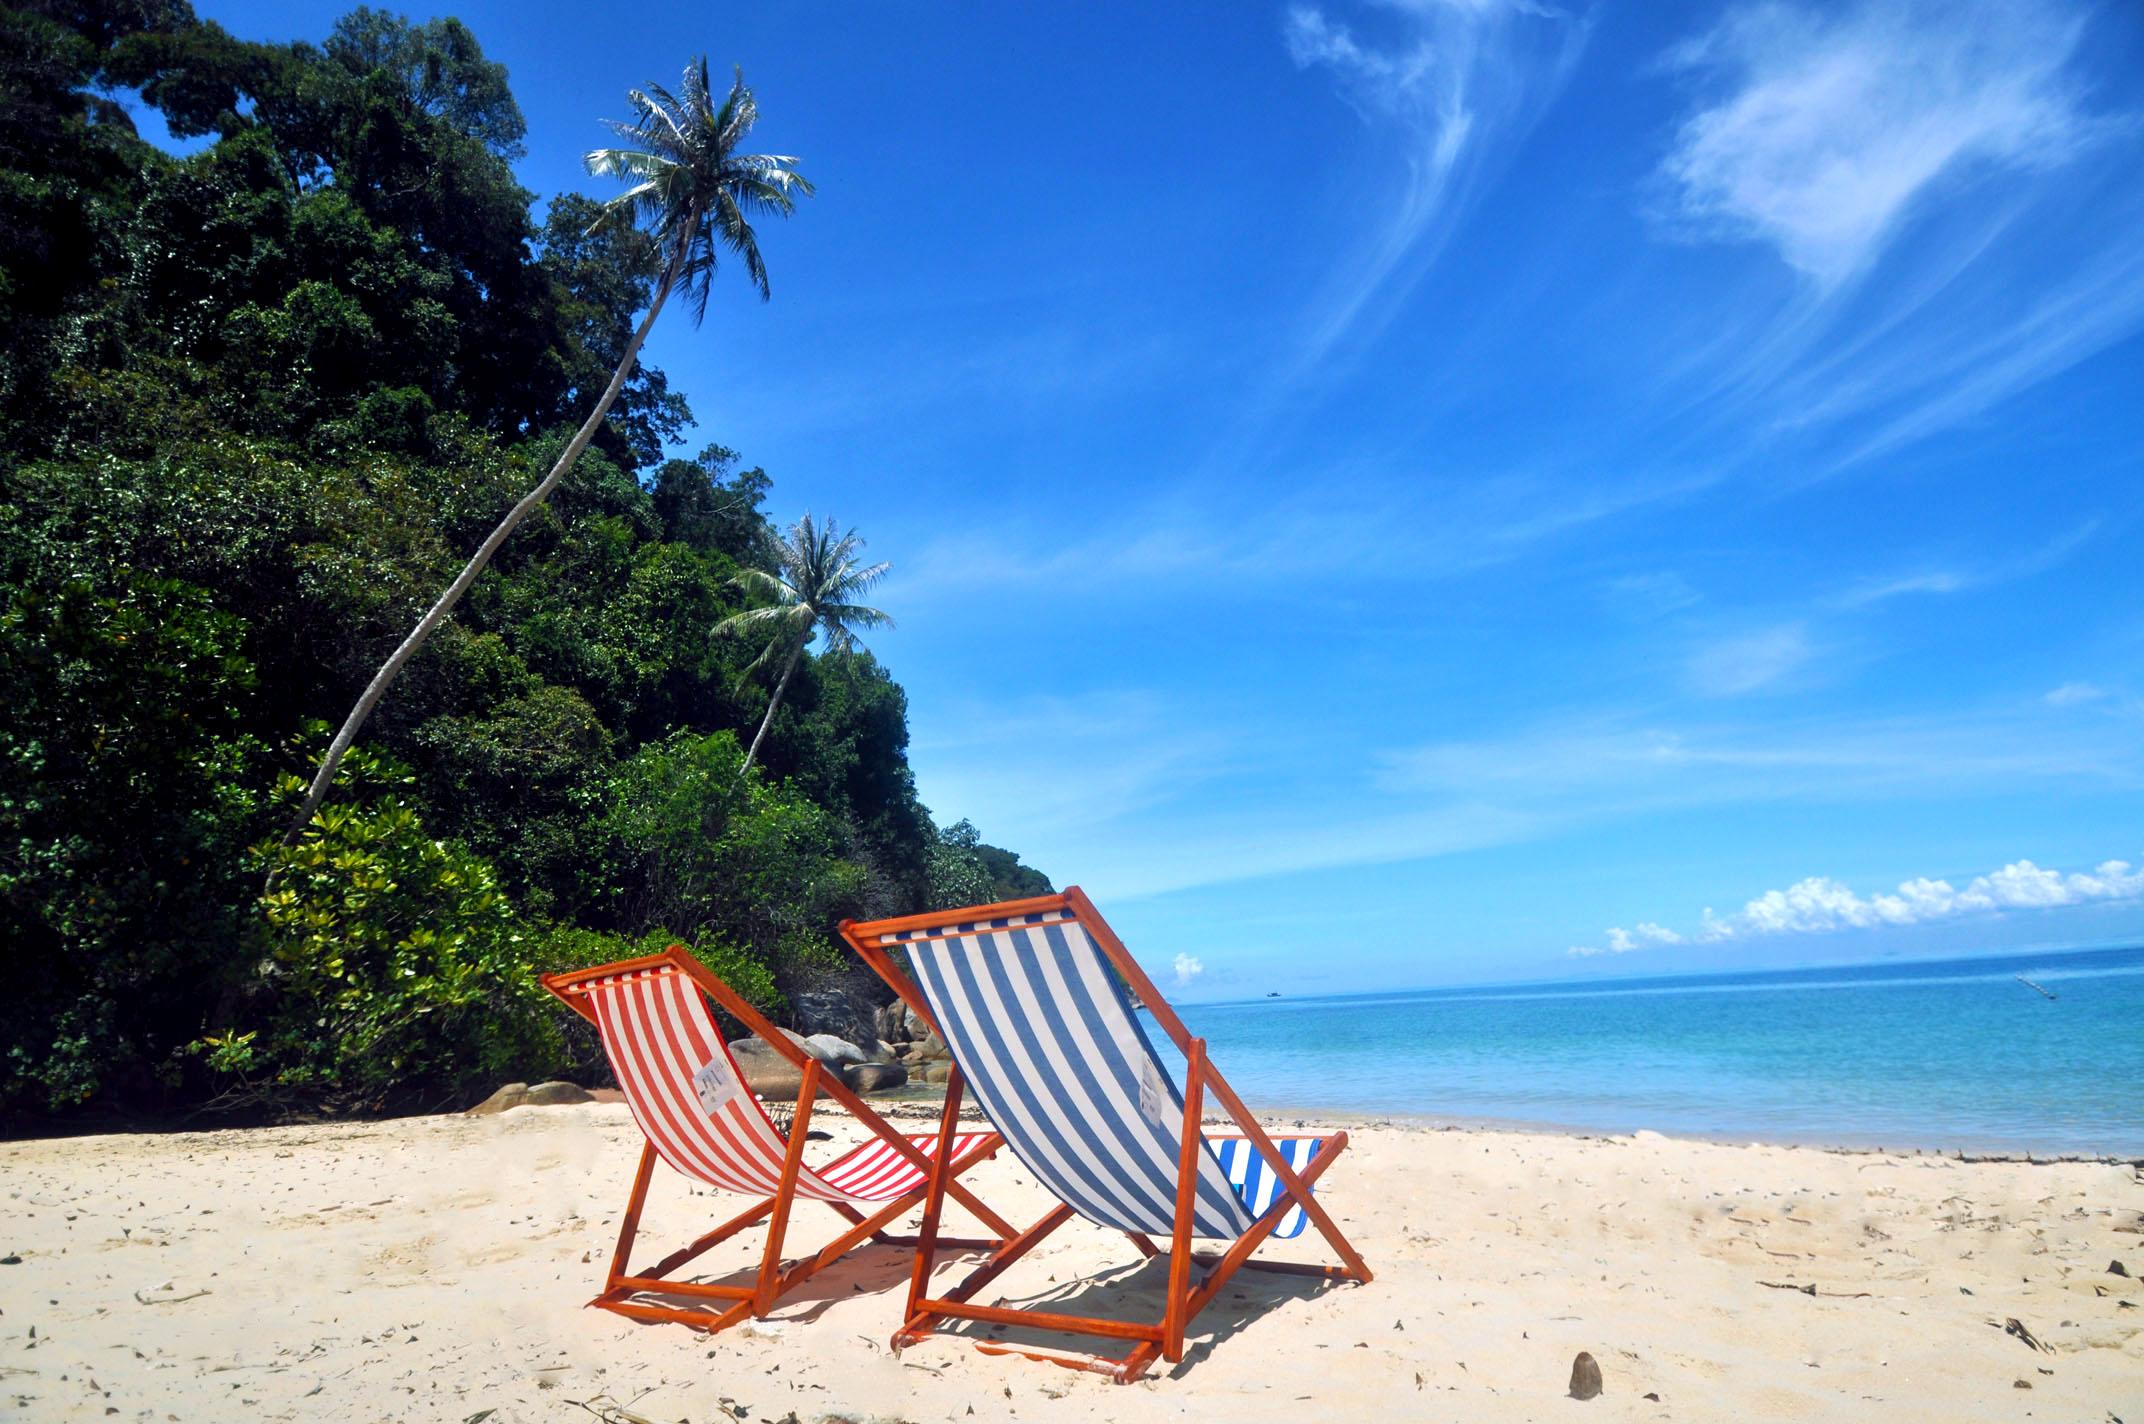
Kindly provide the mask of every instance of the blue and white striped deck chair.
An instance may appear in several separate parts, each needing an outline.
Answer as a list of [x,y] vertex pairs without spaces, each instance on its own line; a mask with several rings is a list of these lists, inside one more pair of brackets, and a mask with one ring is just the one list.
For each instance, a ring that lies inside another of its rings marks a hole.
[[[980,1263],[955,1289],[931,1295],[937,1217],[928,1197],[903,1329],[893,1338],[896,1350],[929,1335],[940,1320],[976,1321],[1130,1340],[1131,1352],[1118,1358],[978,1341],[986,1352],[1014,1352],[1134,1381],[1158,1358],[1179,1361],[1186,1327],[1240,1266],[1367,1282],[1371,1274],[1310,1190],[1347,1144],[1346,1133],[1274,1139],[1264,1133],[1084,894],[1073,888],[1051,896],[841,927],[851,946],[944,1038],[953,1060],[940,1136],[954,1133],[961,1096],[971,1090],[1007,1145],[1062,1204]],[[1163,1320],[1152,1324],[974,1304],[979,1290],[1074,1214],[1127,1234],[1145,1257],[1162,1253],[1151,1237],[1168,1238],[1169,1276]],[[1295,1235],[1314,1224],[1343,1264],[1331,1267],[1249,1259],[1267,1238]],[[1187,1059],[1187,1081],[1180,1089],[1139,1022],[1127,985]],[[1199,1124],[1209,1091],[1241,1133],[1209,1138]],[[1194,1253],[1193,1238],[1231,1243],[1219,1253]],[[892,957],[907,954],[913,979]]]

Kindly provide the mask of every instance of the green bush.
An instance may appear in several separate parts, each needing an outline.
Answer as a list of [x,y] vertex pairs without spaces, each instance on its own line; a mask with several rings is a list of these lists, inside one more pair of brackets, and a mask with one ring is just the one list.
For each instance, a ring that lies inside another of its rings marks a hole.
[[694,936],[732,944],[765,966],[833,959],[830,928],[860,905],[867,877],[863,867],[841,856],[842,840],[835,822],[819,807],[746,771],[736,737],[726,731],[703,737],[681,732],[647,745],[619,765],[611,784],[606,819],[614,865],[612,883],[620,919],[629,924],[678,926]]
[[[242,652],[244,622],[212,608],[206,591],[184,583],[119,571],[99,578],[23,579],[0,606],[0,891],[1,937],[15,982],[0,1004],[0,1105],[65,1109],[113,1088],[152,1098],[169,1087],[171,1049],[199,1031],[196,1006],[218,996],[234,977],[244,921],[237,861],[255,826],[265,747],[237,729],[257,679]],[[0,562],[16,566],[24,543],[0,523]]]
[[433,840],[407,802],[390,794],[362,806],[325,806],[293,847],[267,842],[255,849],[256,865],[271,875],[274,887],[262,896],[271,1005],[246,1065],[266,1090],[328,1090],[374,1104],[417,1084],[464,1090],[506,1077],[543,1074],[568,1058],[559,1023],[535,978],[532,936],[519,922],[489,865],[454,842]]

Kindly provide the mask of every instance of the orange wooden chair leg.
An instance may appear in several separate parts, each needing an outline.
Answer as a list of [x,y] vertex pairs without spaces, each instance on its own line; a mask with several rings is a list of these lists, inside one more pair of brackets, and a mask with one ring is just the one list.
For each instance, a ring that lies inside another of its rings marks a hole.
[[783,1247],[821,1068],[818,1059],[811,1059],[805,1067],[790,1129],[780,1185],[776,1195],[757,1283],[752,1296],[752,1314],[763,1317],[773,1307],[780,1271]]
[[1192,1232],[1198,1177],[1199,1154],[1203,1146],[1201,1119],[1202,1088],[1205,1065],[1205,1041],[1191,1039],[1180,1142],[1179,1177],[1175,1205],[1162,1338],[1162,1356],[1171,1363],[1181,1361],[1186,1320],[1184,1308],[1188,1299]]
[[[904,1314],[904,1320],[914,1322],[918,1304],[925,1296],[929,1279],[935,1264],[938,1231],[949,1173],[947,1169],[950,1146],[956,1133],[959,1107],[963,1092],[963,1083],[958,1067],[949,1070],[939,1129],[939,1144],[928,1185]],[[894,1337],[893,1348],[898,1351],[907,1340],[909,1330],[905,1327]]]
[[626,1273],[631,1246],[637,1233],[638,1224],[651,1178],[656,1155],[653,1144],[645,1142],[611,1262],[605,1279],[605,1293],[609,1292]]

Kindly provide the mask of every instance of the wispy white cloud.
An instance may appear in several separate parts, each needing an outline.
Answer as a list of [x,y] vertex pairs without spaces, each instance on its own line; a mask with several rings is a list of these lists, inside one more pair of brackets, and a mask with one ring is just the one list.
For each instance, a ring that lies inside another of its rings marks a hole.
[[958,813],[1020,845],[1031,861],[1042,865],[1046,854],[1119,833],[1114,829],[1137,821],[1155,808],[1199,791],[1227,769],[1235,753],[1233,733],[1211,719],[1190,722],[1167,700],[1143,692],[1103,689],[1075,694],[1039,692],[1012,695],[995,686],[985,695],[958,697],[919,712],[911,753],[924,799],[941,818]]
[[1624,611],[1646,617],[1665,617],[1703,602],[1703,595],[1679,573],[1672,570],[1656,570],[1648,572],[1619,576],[1606,581],[1603,590],[1608,602]]
[[[2038,794],[2144,787],[2144,738],[2135,719],[2060,717],[2044,707],[1849,723],[1772,721],[1672,727],[1609,719],[1540,727],[1497,739],[1440,742],[1386,753],[1368,774],[1325,764],[1305,768],[1301,739],[1240,717],[1251,711],[1209,698],[1179,702],[1116,694],[1075,700],[998,696],[968,705],[918,710],[917,728],[952,728],[955,734],[920,738],[914,759],[924,800],[943,814],[966,813],[993,839],[1019,846],[1026,861],[1116,900],[1302,872],[1407,862],[1540,841],[1579,830],[1684,810],[1791,802],[1849,804],[1868,799],[2033,789]],[[1665,921],[1630,928],[1630,947],[1672,943]]]
[[1659,209],[1671,231],[1697,239],[1747,242],[1772,252],[1795,278],[1791,294],[1754,280],[1733,309],[1748,314],[1678,372],[1684,418],[1703,419],[1754,463],[1783,446],[1812,441],[1802,479],[1822,479],[1981,417],[2018,394],[2098,354],[2144,325],[2144,250],[2126,237],[2144,218],[2144,191],[2134,183],[2144,127],[2134,115],[2096,111],[2090,35],[2105,13],[2052,0],[2002,0],[1962,5],[1930,0],[1864,0],[1834,9],[1759,0],[1732,6],[1715,26],[1669,52],[1666,66],[1696,93],[1656,171]]
[[1205,971],[1203,963],[1198,957],[1179,952],[1174,958],[1173,965],[1175,986],[1181,988],[1187,986]]
[[[1083,521],[1075,538],[1059,527],[1009,523],[943,532],[896,572],[903,601],[972,597],[980,589],[1001,597],[1023,590],[1045,590],[1059,605],[1071,598],[1105,598],[1183,584],[1256,591],[1282,585],[1299,597],[1307,579],[1327,580],[1340,568],[1355,578],[1415,583],[1490,569],[1640,507],[1674,499],[1690,486],[1671,477],[1572,490],[1550,475],[1423,471],[1403,482],[1349,489],[1346,472],[1336,472],[1332,485],[1310,481],[1311,494],[1260,498],[1245,507],[1242,490],[1179,489],[1166,499],[1112,510],[1105,520]],[[1366,539],[1366,530],[1406,528],[1406,540]]]
[[1648,943],[1679,944],[1687,939],[1707,943],[1771,936],[1915,925],[2003,911],[2027,911],[2144,898],[2144,869],[2112,859],[2087,872],[2061,872],[2021,859],[1970,880],[1961,890],[1945,879],[1916,878],[1900,883],[1895,892],[1861,895],[1835,878],[1816,876],[1761,894],[1731,915],[1719,916],[1706,907],[1699,928],[1687,937],[1647,923],[1634,932],[1609,928],[1603,947],[1573,946],[1571,955],[1627,952]]
[[1735,697],[1777,687],[1808,665],[1816,651],[1806,622],[1794,621],[1719,638],[1700,648],[1689,661],[1686,671],[1693,690],[1709,697]]
[[1587,40],[1590,24],[1584,16],[1526,0],[1392,0],[1350,23],[1309,2],[1291,5],[1284,20],[1283,39],[1296,66],[1331,73],[1343,97],[1373,130],[1396,140],[1405,177],[1363,250],[1351,255],[1321,302],[1303,359],[1307,367],[1363,320],[1373,298],[1379,298],[1380,326],[1423,273],[1471,188],[1512,149],[1560,91]]
[[1915,2],[1864,5],[1840,14],[1780,4],[1742,5],[1711,31],[1676,48],[1669,62],[1719,93],[1683,123],[1662,170],[1676,190],[1680,216],[1704,231],[1764,241],[1817,286],[1832,289],[1866,269],[1933,186],[1978,168],[2043,168],[2063,163],[2093,132],[2067,67],[2085,26],[2078,12],[2028,4],[1957,5]]
[[1854,720],[1664,723],[1609,717],[1544,724],[1499,738],[1444,741],[1388,752],[1382,760],[1383,787],[1390,792],[1523,809],[1568,825],[1571,818],[1613,816],[1729,802],[1854,798],[1915,792],[2090,784],[2131,789],[2144,784],[2144,750],[2133,722],[2084,725],[2041,712],[2005,708],[1999,711]]
[[[2074,260],[2051,289],[2029,290],[2022,305],[2015,301],[1952,313],[1949,320],[1924,326],[1916,343],[1895,347],[1854,385],[1861,410],[1891,408],[1864,439],[1840,455],[1838,468],[1874,459],[1934,433],[1972,421],[2013,396],[2096,355],[2132,334],[2144,320],[2144,249],[2132,242]],[[2096,216],[2118,232],[2144,217],[2134,191],[2123,201],[2109,202]]]
[[2043,699],[2049,706],[2066,707],[2101,700],[2108,695],[2105,689],[2095,684],[2081,681],[2071,681],[2062,684],[2049,691]]

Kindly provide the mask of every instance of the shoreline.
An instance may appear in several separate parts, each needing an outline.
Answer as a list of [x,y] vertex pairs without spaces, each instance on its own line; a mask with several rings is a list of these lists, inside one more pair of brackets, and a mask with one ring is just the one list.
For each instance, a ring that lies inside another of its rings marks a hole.
[[[1312,1109],[1253,1102],[1246,1104],[1266,1128],[1371,1129],[1423,1132],[1483,1132],[1625,1142],[1650,1138],[1724,1146],[1770,1147],[1837,1154],[1940,1158],[1968,1163],[2015,1163],[2037,1165],[2080,1163],[2144,1168],[2144,1149],[2135,1153],[2074,1151],[1986,1145],[1931,1145],[1894,1141],[1856,1140],[1849,1134],[1822,1140],[1739,1133],[1708,1133],[1646,1128],[1618,1130],[1562,1122],[1430,1113]],[[936,1120],[942,1094],[911,1094],[904,1090],[900,1094],[865,1099],[889,1120]],[[1230,1126],[1230,1118],[1209,1112],[1203,1117],[1207,1127]],[[962,1122],[986,1122],[971,1106],[962,1111]]]
[[[2055,1150],[2009,1145],[1933,1144],[1839,1135],[1822,1139],[1722,1132],[1713,1133],[1649,1128],[1609,1129],[1577,1123],[1442,1113],[1313,1109],[1252,1102],[1246,1104],[1269,1131],[1280,1127],[1437,1133],[1485,1133],[1625,1143],[1650,1139],[1731,1147],[1775,1148],[1851,1156],[1927,1157],[1971,1164],[2090,1164],[2144,1169],[2144,1152]],[[0,1146],[102,1137],[180,1137],[321,1127],[353,1127],[472,1115],[472,1109],[336,1117],[300,1115],[278,1120],[215,1123],[194,1115],[172,1118],[131,1118],[117,1122],[77,1119],[0,1126]],[[885,1094],[864,1094],[864,1100],[889,1121],[937,1123],[943,1090],[904,1088]],[[987,1126],[987,1120],[971,1101],[959,1116],[963,1124]],[[615,1087],[588,1089],[597,1103],[623,1102]],[[1233,1126],[1228,1116],[1208,1111],[1203,1120],[1208,1128]],[[787,1099],[762,1099],[770,1108],[786,1105]]]

